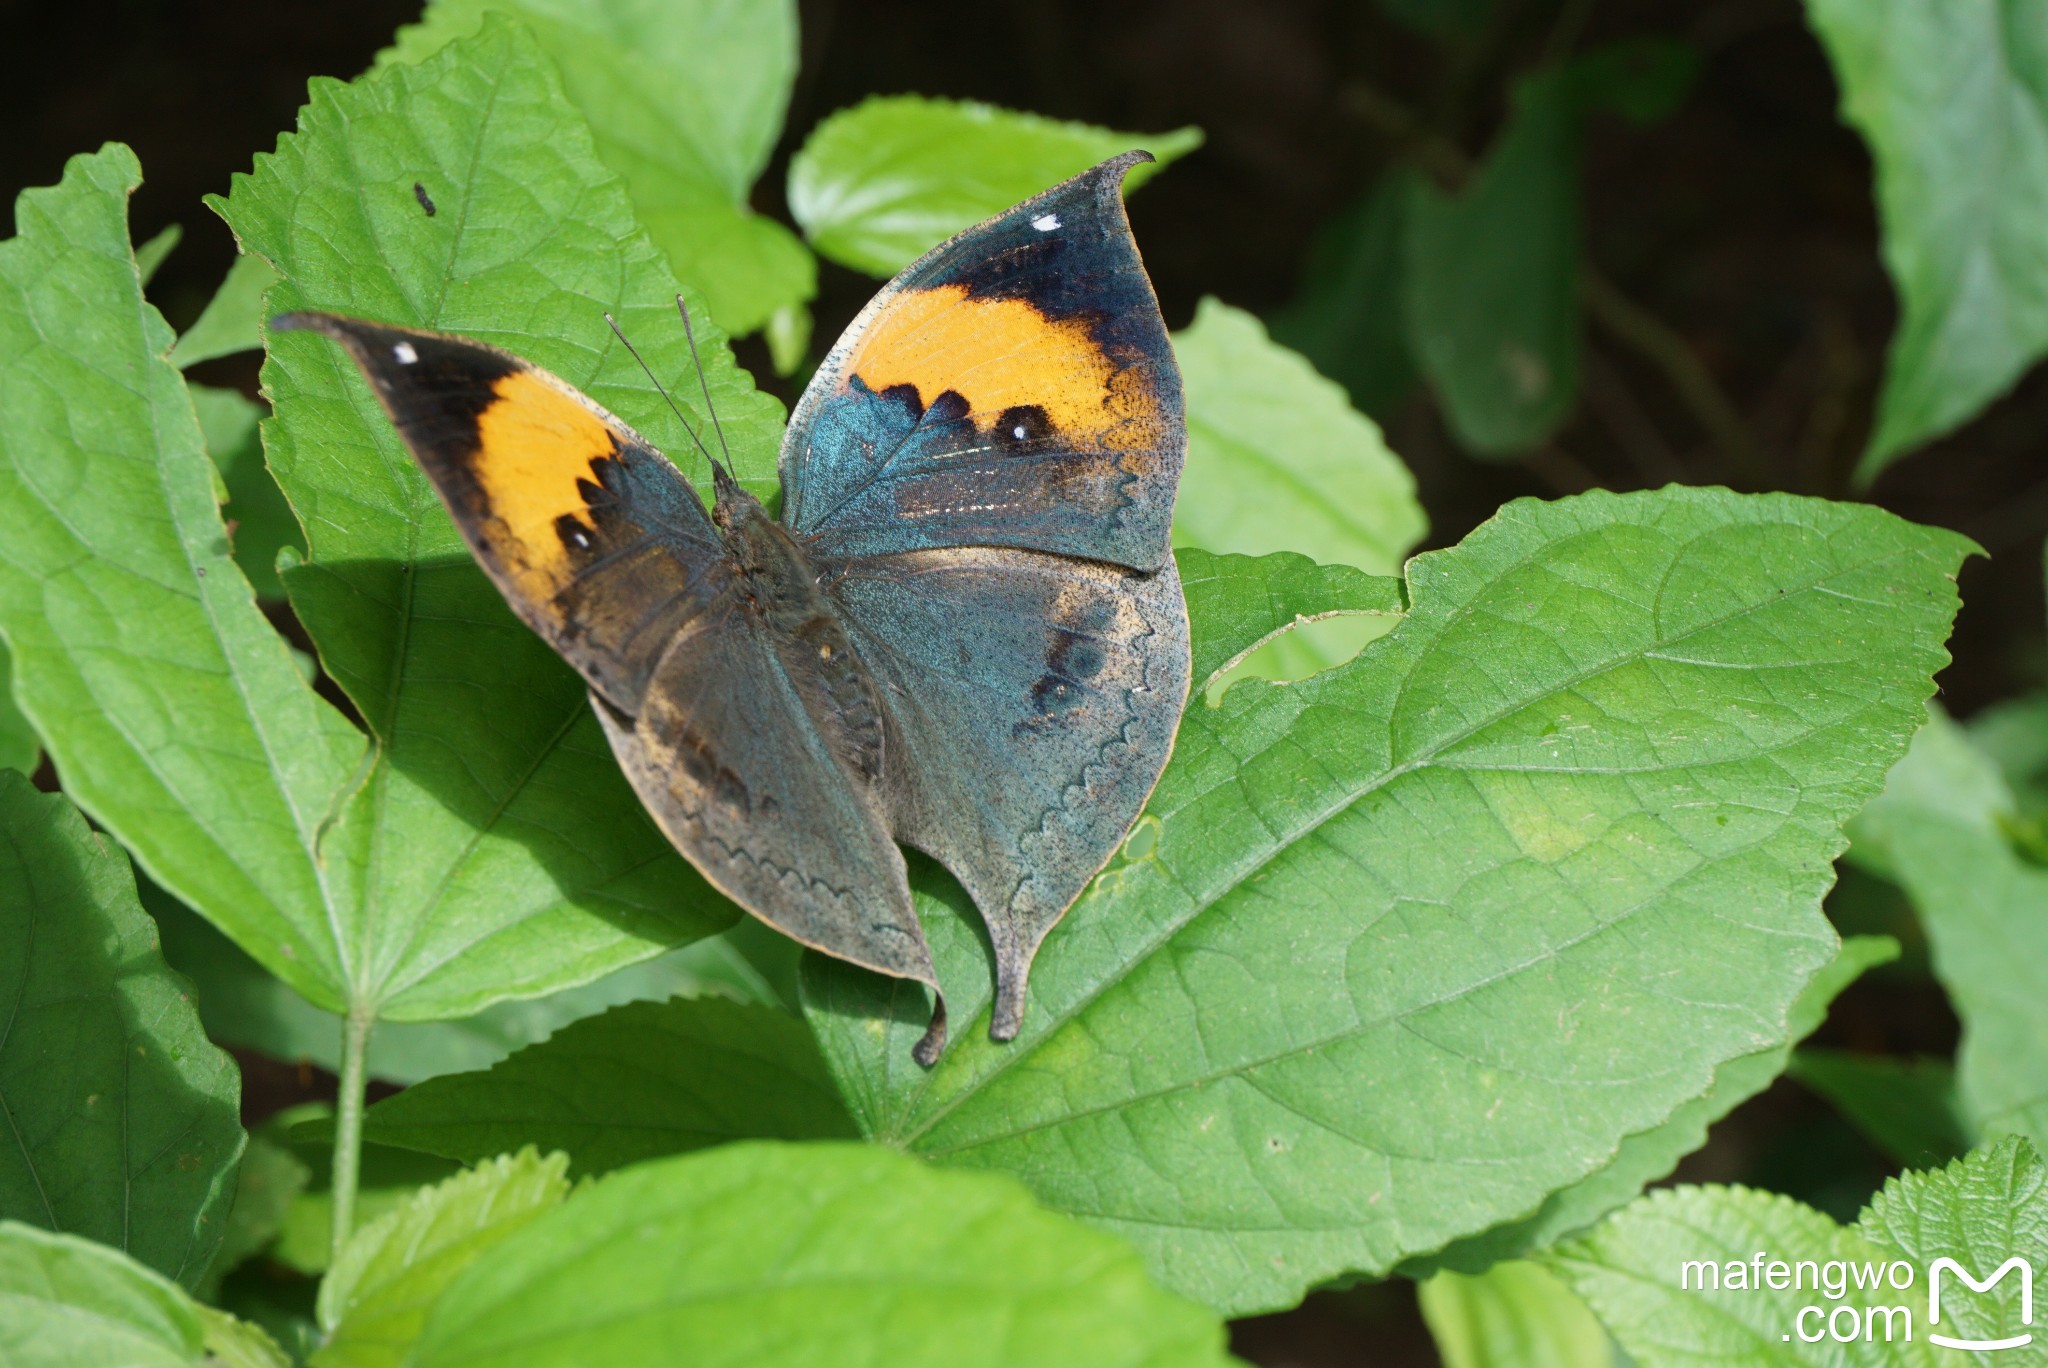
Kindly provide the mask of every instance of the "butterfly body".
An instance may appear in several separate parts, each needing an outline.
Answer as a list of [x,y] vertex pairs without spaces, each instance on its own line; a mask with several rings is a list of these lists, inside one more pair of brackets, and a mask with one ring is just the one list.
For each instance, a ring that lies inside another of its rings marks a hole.
[[[469,339],[322,313],[287,314],[272,329],[320,331],[345,345],[482,565],[521,616],[582,673],[619,762],[658,824],[713,884],[750,911],[808,946],[939,990],[898,843],[930,853],[960,880],[981,910],[996,956],[992,1036],[1009,1040],[1021,1023],[1027,970],[1041,940],[1130,828],[1164,765],[1189,682],[1187,622],[1167,536],[1184,439],[1178,374],[1117,191],[1130,153],[943,244],[883,290],[827,358],[793,414],[783,447],[781,520],[715,465],[713,505],[633,430],[550,373]],[[943,1000],[917,1057],[931,1063],[944,1039]]]

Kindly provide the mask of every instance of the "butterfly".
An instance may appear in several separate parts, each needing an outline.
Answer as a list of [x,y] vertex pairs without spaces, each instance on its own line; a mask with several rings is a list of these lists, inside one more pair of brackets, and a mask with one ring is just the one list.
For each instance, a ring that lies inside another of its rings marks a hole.
[[353,358],[480,563],[517,613],[580,673],[621,766],[659,827],[712,884],[759,919],[823,953],[931,988],[934,1017],[913,1055],[929,1067],[946,1041],[945,1004],[898,843],[929,853],[962,883],[984,919],[996,962],[990,1037],[1012,1040],[1022,1022],[1029,968],[1040,943],[1130,830],[1166,763],[1190,681],[1188,621],[1168,536],[1186,437],[1180,374],[1122,205],[1122,177],[1150,154],[1131,151],[945,241],[880,290],[828,354],[793,411],[779,454],[779,521],[714,458],[711,508],[676,467],[625,424],[553,374],[474,340],[315,311],[277,316],[271,331],[313,330],[339,342]]

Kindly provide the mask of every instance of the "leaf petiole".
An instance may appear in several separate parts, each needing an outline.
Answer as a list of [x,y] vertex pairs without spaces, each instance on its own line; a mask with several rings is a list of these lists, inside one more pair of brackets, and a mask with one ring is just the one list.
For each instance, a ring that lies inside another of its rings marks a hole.
[[337,1102],[337,1121],[332,1170],[332,1258],[338,1262],[351,1234],[359,1179],[366,1081],[365,1063],[370,1035],[375,1022],[374,1014],[359,1007],[351,1009],[344,1020],[341,1069]]

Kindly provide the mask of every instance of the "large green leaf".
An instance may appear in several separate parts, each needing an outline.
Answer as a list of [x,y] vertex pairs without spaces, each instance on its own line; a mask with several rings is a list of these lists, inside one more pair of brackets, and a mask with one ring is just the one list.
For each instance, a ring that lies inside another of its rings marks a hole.
[[1819,909],[1847,818],[1870,797],[1918,724],[1955,604],[1953,576],[1968,543],[1867,507],[1676,489],[1511,505],[1456,548],[1408,563],[1409,614],[1353,662],[1298,685],[1233,688],[1218,709],[1191,708],[1141,832],[1076,905],[1040,954],[1021,1036],[995,1046],[970,1025],[988,1004],[984,951],[945,887],[927,882],[919,901],[957,1026],[955,1044],[929,1074],[909,1063],[924,996],[811,957],[804,984],[814,1027],[864,1133],[942,1162],[1015,1172],[1048,1204],[1130,1236],[1166,1283],[1232,1312],[1279,1305],[1346,1269],[1374,1272],[1512,1218],[1611,1161],[1624,1137],[1654,1128],[1704,1091],[1723,1062],[1786,1043],[1788,1007],[1837,943]]
[[[1186,390],[1188,455],[1174,511],[1175,544],[1228,553],[1296,552],[1326,565],[1345,565],[1379,575],[1394,573],[1428,528],[1411,475],[1386,446],[1377,425],[1351,407],[1341,387],[1317,374],[1303,358],[1272,342],[1256,317],[1211,298],[1202,300],[1193,323],[1173,339]],[[1247,661],[1241,673],[1279,679],[1299,679],[1355,655],[1366,641],[1386,630],[1384,621],[1353,617],[1290,632]]]
[[221,1241],[245,1137],[239,1121],[240,1078],[233,1060],[206,1039],[184,984],[169,969],[158,951],[155,927],[139,906],[125,854],[91,830],[65,797],[39,794],[24,776],[0,770],[0,1129],[0,1216],[80,1234],[108,1244],[190,1286],[201,1278]]
[[[1550,1262],[1586,1299],[1641,1368],[1725,1362],[1765,1365],[1921,1365],[1964,1361],[1927,1344],[1932,1333],[1965,1340],[1993,1340],[2027,1331],[2019,1313],[2024,1275],[2009,1274],[1981,1293],[1950,1273],[1941,1285],[1940,1322],[1930,1319],[1933,1263],[1952,1258],[1973,1278],[1988,1279],[2013,1257],[2039,1268],[2048,1263],[2048,1169],[2023,1139],[2009,1138],[1935,1171],[1908,1174],[1890,1181],[1853,1226],[1845,1227],[1789,1198],[1740,1188],[1680,1188],[1648,1194],[1553,1255]],[[2039,1342],[1997,1361],[2040,1365],[2048,1356]]]
[[[748,209],[748,196],[776,144],[798,65],[797,6],[789,0],[432,0],[418,24],[403,29],[380,62],[416,62],[478,28],[486,10],[514,15],[531,25],[542,46],[558,67],[567,95],[589,120],[599,156],[623,178],[640,219],[679,275],[707,302],[712,317],[733,334],[752,332],[779,312],[799,309],[815,290],[815,262],[789,229]],[[444,182],[422,180],[439,213]]]
[[2048,349],[2048,14],[2030,0],[1808,0],[1807,12],[1829,53],[1842,93],[1842,115],[1865,136],[1875,164],[1884,258],[1900,301],[1900,321],[1891,345],[1876,421],[1858,473],[1867,482],[1897,457],[1965,422],[2012,383]]
[[365,1135],[373,1141],[472,1162],[528,1144],[569,1153],[579,1176],[738,1139],[852,1138],[858,1133],[833,1087],[807,1026],[779,1009],[712,998],[633,1003],[573,1024],[482,1072],[439,1077],[379,1103],[366,1115]]
[[981,1175],[941,1173],[883,1150],[850,1145],[752,1143],[641,1165],[605,1178],[480,1257],[437,1305],[418,1348],[418,1367],[683,1362],[697,1365],[888,1364],[895,1368],[953,1364],[1187,1368],[1226,1362],[1216,1318],[1152,1285],[1128,1245],[1045,1212],[1013,1183]]
[[180,1287],[110,1248],[74,1236],[54,1234],[9,1221],[0,1221],[0,1360],[15,1368],[206,1368],[284,1368],[286,1360],[259,1330],[195,1303]]
[[1142,146],[1159,161],[1132,169],[1125,186],[1133,190],[1167,164],[1201,145],[1201,130],[1189,127],[1154,135],[1123,132],[965,101],[906,96],[876,96],[829,116],[814,128],[790,164],[788,191],[790,211],[821,255],[876,276],[889,276],[943,240],[1113,156]]
[[1680,1106],[1660,1126],[1623,1138],[1612,1160],[1584,1179],[1550,1194],[1532,1214],[1454,1242],[1442,1250],[1403,1265],[1402,1272],[1421,1277],[1441,1268],[1477,1274],[1504,1261],[1524,1258],[1584,1229],[1638,1195],[1650,1183],[1669,1175],[1681,1159],[1702,1147],[1710,1126],[1768,1087],[1786,1069],[1792,1044],[1817,1030],[1834,998],[1868,968],[1897,959],[1899,943],[1884,936],[1849,936],[1835,959],[1809,981],[1788,1013],[1785,1042],[1720,1064],[1707,1091]]
[[403,1206],[356,1232],[322,1282],[317,1313],[326,1341],[311,1361],[315,1368],[397,1368],[405,1362],[436,1300],[461,1273],[489,1248],[510,1237],[559,1204],[569,1191],[566,1156],[525,1151],[484,1163],[418,1193]]
[[301,991],[340,1006],[342,978],[328,908],[347,899],[347,867],[317,857],[320,834],[365,755],[364,738],[314,693],[232,562],[217,502],[218,482],[181,376],[165,359],[172,334],[144,299],[126,235],[125,199],[140,178],[132,153],[113,145],[69,163],[61,186],[23,193],[18,208],[19,237],[0,245],[0,527],[0,626],[13,650],[15,696],[55,759],[69,794],[117,835],[155,879],[208,916]]
[[2039,1144],[2048,1143],[2048,921],[2048,871],[2015,852],[2003,828],[2013,802],[1997,769],[1945,715],[1935,712],[1856,827],[1857,848],[1904,887],[1928,935],[1935,970],[1964,1025],[1956,1063],[1958,1092],[1967,1119],[1989,1131],[2020,1130]]
[[[275,338],[263,377],[277,414],[265,427],[271,467],[309,532],[308,562],[286,572],[287,588],[329,674],[346,690],[380,742],[375,763],[339,805],[323,851],[355,880],[352,899],[335,901],[329,940],[347,998],[397,1020],[466,1016],[496,1000],[574,984],[731,922],[735,915],[659,835],[618,771],[575,674],[515,618],[479,569],[352,363],[324,337],[294,334]],[[477,35],[453,42],[419,65],[393,65],[347,86],[319,81],[300,124],[219,207],[244,245],[280,270],[273,308],[324,308],[474,335],[526,356],[582,388],[694,468],[681,424],[604,325],[613,310],[659,374],[684,375],[689,352],[674,320],[675,283],[538,48],[520,25],[492,15]],[[781,415],[733,363],[720,332],[700,328],[705,367],[741,472],[770,483]],[[433,181],[437,215],[423,215],[411,186],[423,176]],[[294,982],[319,1007],[339,1004]]]
[[35,772],[40,760],[40,743],[32,726],[20,711],[13,698],[11,659],[4,640],[0,640],[0,768],[11,768],[26,774]]

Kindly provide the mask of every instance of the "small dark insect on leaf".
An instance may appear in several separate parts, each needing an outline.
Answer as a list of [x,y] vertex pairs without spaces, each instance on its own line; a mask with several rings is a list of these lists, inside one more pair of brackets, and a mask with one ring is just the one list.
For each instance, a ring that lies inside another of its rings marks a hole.
[[414,195],[427,216],[431,217],[436,214],[436,207],[422,183],[416,181],[413,186]]

